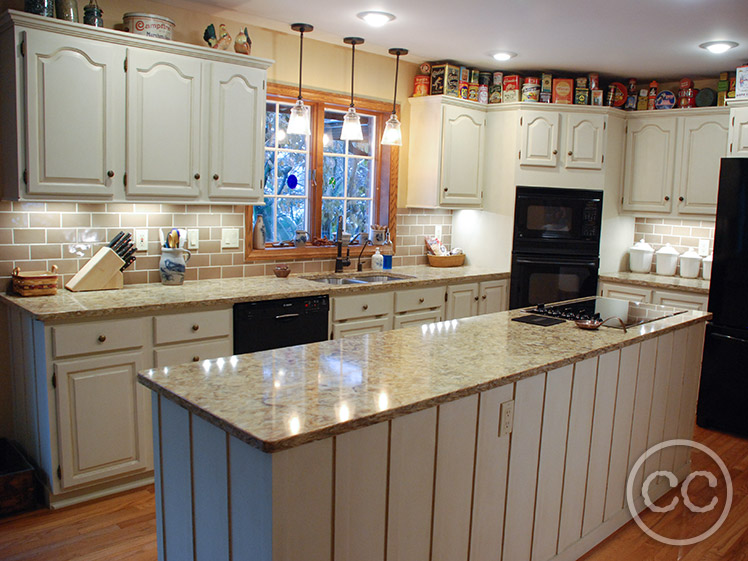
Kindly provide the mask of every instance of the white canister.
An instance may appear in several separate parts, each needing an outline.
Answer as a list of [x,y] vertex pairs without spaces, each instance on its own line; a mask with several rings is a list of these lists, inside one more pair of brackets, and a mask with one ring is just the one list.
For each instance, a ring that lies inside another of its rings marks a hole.
[[175,22],[169,18],[154,14],[129,12],[124,14],[123,18],[124,30],[139,35],[169,40],[173,39],[172,38]]
[[659,275],[672,276],[675,274],[678,262],[679,253],[668,243],[656,252],[656,273]]
[[703,266],[702,275],[705,280],[710,280],[711,276],[711,272],[713,259],[713,255],[709,255],[703,259]]
[[680,256],[680,276],[687,278],[695,278],[698,276],[702,260],[700,256],[695,252],[693,248],[689,248],[685,253]]
[[629,262],[631,272],[645,273],[649,273],[651,270],[652,261],[654,253],[652,246],[645,242],[643,238],[633,246],[629,248]]

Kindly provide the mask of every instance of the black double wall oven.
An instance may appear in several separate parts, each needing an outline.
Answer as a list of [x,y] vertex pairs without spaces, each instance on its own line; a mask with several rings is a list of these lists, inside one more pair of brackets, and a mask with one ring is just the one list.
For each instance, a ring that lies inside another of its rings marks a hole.
[[602,191],[594,190],[518,186],[516,194],[510,291],[510,308],[516,308],[595,295],[598,277],[600,236],[602,213]]

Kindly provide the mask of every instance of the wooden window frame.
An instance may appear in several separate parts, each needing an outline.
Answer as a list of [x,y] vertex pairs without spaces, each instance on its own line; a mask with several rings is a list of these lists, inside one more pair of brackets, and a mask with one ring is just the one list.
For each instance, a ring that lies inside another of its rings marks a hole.
[[[386,121],[392,111],[392,104],[385,102],[355,97],[355,106],[358,113],[378,116],[375,134],[378,140],[374,159],[376,166],[373,221],[380,224],[388,224],[394,253],[395,248],[399,157],[399,146],[382,146],[380,142]],[[246,206],[245,211],[245,262],[272,260],[298,260],[320,258],[328,258],[336,256],[336,246],[319,247],[307,245],[303,248],[286,247],[282,248],[273,247],[268,242],[263,249],[252,248],[252,238],[254,219],[254,206]],[[301,96],[305,102],[324,103],[325,108],[347,110],[350,103],[350,97],[343,94],[304,89]],[[318,187],[310,182],[308,198],[310,231],[310,237],[318,236],[321,226],[322,180]],[[287,101],[293,103],[297,99],[298,89],[293,86],[269,83],[267,94],[272,101]],[[323,154],[319,144],[310,145],[311,172],[318,178],[323,178]],[[324,111],[318,111],[312,118],[313,137],[321,139],[324,132]],[[351,245],[351,254],[356,255],[361,250],[361,245]],[[374,253],[374,247],[370,246],[364,249],[363,255],[370,255]],[[396,113],[399,118],[400,106],[396,105]]]

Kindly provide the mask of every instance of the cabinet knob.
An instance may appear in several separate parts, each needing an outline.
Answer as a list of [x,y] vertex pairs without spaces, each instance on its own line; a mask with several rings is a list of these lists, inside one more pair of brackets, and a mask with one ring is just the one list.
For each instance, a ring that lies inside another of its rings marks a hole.
[[568,151],[568,155],[571,156],[573,155],[573,152],[572,151]]
[[217,181],[218,179],[219,181],[219,176],[218,174],[214,174],[213,177],[213,179]]
[[479,299],[479,297],[477,296],[473,298],[475,299],[473,300],[478,301]]
[[554,149],[552,152],[553,155],[557,155],[558,154],[558,150]]
[[364,304],[362,307],[363,310],[367,310],[368,308],[368,304]]
[[669,196],[665,196],[664,199],[665,201],[669,201],[670,199],[670,197]]
[[424,301],[425,301],[423,297],[422,297],[420,298],[419,299],[419,303],[424,303]]
[[200,357],[196,355],[197,356],[193,356],[192,359],[193,362],[198,362],[200,361]]
[[448,191],[448,187],[446,187],[443,189],[445,193],[446,192]]
[[98,341],[101,343],[105,342],[107,338],[105,335],[101,335],[98,337]]
[[488,296],[484,294],[483,296],[482,294],[482,298],[484,301],[487,297]]
[[114,177],[115,173],[113,170],[109,170],[107,173],[107,176],[110,178]]
[[195,173],[194,175],[194,179],[197,180],[199,180],[201,176],[199,173]]
[[680,196],[679,199],[680,202],[683,202],[685,200],[683,196]]
[[195,331],[195,332],[199,330],[199,326],[198,324],[194,324],[192,327],[192,330]]

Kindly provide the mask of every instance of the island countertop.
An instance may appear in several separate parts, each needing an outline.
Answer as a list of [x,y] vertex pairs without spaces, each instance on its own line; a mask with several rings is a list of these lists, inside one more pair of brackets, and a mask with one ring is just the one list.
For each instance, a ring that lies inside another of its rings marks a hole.
[[522,311],[516,310],[373,334],[144,371],[138,374],[140,383],[240,439],[266,452],[275,452],[394,418],[506,384],[676,330],[709,319],[708,313],[692,311],[627,329],[601,328],[595,331],[580,330],[571,322],[544,327],[512,321]]
[[505,279],[510,278],[508,272],[470,266],[439,268],[422,266],[404,266],[381,272],[369,270],[354,274],[366,275],[385,274],[407,277],[387,282],[343,285],[333,285],[309,280],[316,277],[351,276],[349,271],[340,276],[333,273],[315,273],[292,275],[285,279],[272,276],[261,276],[195,281],[188,281],[180,286],[168,286],[157,283],[149,284],[127,285],[122,289],[86,292],[71,292],[63,288],[55,296],[25,297],[9,294],[0,294],[0,300],[33,315],[35,319],[43,321],[60,321],[83,318],[105,317],[223,306],[228,306],[241,302],[312,296],[325,294],[336,295],[354,294],[421,287]]
[[603,281],[616,282],[639,286],[672,290],[677,290],[699,294],[708,295],[709,291],[710,281],[702,278],[688,278],[677,276],[672,276],[658,275],[654,273],[614,272],[610,273],[599,273],[598,280]]

